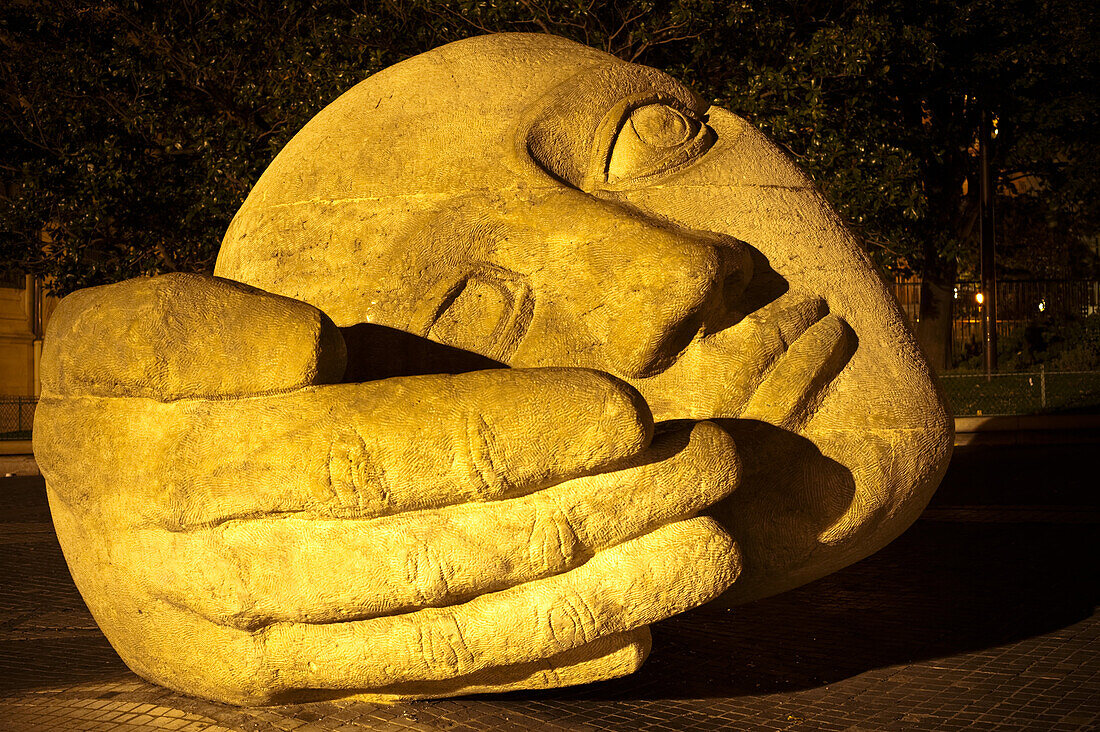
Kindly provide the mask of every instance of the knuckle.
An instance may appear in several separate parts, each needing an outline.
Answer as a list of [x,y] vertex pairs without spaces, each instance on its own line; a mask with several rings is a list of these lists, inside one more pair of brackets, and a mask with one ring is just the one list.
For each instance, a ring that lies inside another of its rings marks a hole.
[[406,549],[405,566],[406,584],[415,595],[420,606],[427,607],[438,605],[450,596],[450,583],[449,578],[452,571],[445,559],[430,546],[420,545]]
[[574,592],[565,594],[559,601],[551,606],[547,612],[546,620],[549,638],[558,648],[563,650],[582,646],[596,639],[600,634],[598,617],[584,597]]
[[213,598],[206,614],[210,620],[220,625],[240,630],[249,631],[257,630],[268,623],[268,619],[259,617],[253,612],[255,601],[240,592],[230,591]]
[[416,635],[419,646],[416,650],[418,655],[422,659],[428,677],[437,679],[448,678],[465,674],[474,670],[475,659],[469,648],[461,625],[451,612],[441,612],[440,614],[427,620],[418,626]]
[[202,512],[195,499],[199,493],[195,485],[195,478],[190,476],[176,476],[169,473],[158,487],[158,501],[145,512],[147,520],[160,526],[170,532],[185,532],[201,521]]
[[532,566],[542,569],[541,574],[552,574],[569,568],[578,556],[584,552],[584,547],[575,528],[566,511],[556,504],[537,513],[531,525],[529,543],[530,559]]
[[237,654],[236,663],[244,673],[233,674],[244,681],[234,690],[236,695],[244,699],[243,705],[270,704],[291,687],[290,678],[295,675],[280,647],[285,644],[285,639],[279,635],[280,628],[272,626],[251,631],[241,646],[242,650]]
[[383,468],[373,455],[362,435],[353,431],[336,434],[330,441],[324,479],[320,485],[316,497],[329,504],[330,508],[336,513],[357,515],[386,513],[391,509],[392,499]]
[[470,472],[478,487],[477,494],[484,499],[496,499],[508,495],[514,488],[501,467],[501,462],[498,457],[499,448],[495,430],[481,412],[470,412],[465,418],[465,438],[462,442],[465,448]]
[[208,595],[199,601],[199,606],[192,608],[207,619],[218,625],[245,631],[254,631],[268,624],[268,619],[258,616],[255,612],[256,602],[239,581],[223,582],[216,586],[210,586]]
[[259,599],[255,589],[255,580],[253,568],[244,558],[244,553],[236,550],[235,521],[221,526],[213,534],[208,534],[199,546],[192,545],[188,553],[207,558],[196,566],[201,567],[199,585],[191,588],[181,600],[207,619],[219,625],[246,631],[256,630],[269,622],[269,618],[259,611]]

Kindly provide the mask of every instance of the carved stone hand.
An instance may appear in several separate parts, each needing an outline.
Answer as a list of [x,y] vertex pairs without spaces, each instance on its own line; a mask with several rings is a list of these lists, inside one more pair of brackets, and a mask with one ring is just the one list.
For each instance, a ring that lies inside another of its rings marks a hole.
[[128,665],[147,678],[182,691],[238,704],[299,700],[329,693],[416,696],[579,683],[635,671],[648,652],[648,624],[707,601],[725,590],[737,576],[737,548],[711,518],[692,517],[736,487],[740,470],[730,436],[710,423],[653,437],[653,421],[636,391],[610,376],[582,369],[499,370],[390,379],[363,384],[332,384],[343,372],[343,346],[334,324],[313,307],[228,281],[191,275],[170,275],[80,291],[62,302],[53,317],[43,359],[44,391],[35,426],[35,451],[46,479],[57,532],[77,585],[104,632]]

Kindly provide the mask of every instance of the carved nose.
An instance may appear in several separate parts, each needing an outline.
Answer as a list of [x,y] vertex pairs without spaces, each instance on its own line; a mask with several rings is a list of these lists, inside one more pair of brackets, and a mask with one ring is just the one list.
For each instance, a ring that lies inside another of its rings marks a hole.
[[713,245],[719,266],[716,281],[718,285],[715,293],[714,304],[725,310],[736,309],[754,274],[750,248],[747,244],[731,237],[723,236]]
[[[644,377],[666,369],[700,331],[715,330],[728,321],[736,303],[752,276],[752,264],[748,246],[736,239],[708,233],[666,229],[648,232],[643,246],[633,246],[629,265],[621,261],[616,276],[605,281],[611,283],[605,305],[589,314],[589,323],[602,338],[613,362],[629,377]],[[645,279],[623,275],[626,268]]]
[[691,312],[682,312],[685,319],[690,318],[695,329],[700,327],[709,332],[721,329],[742,315],[741,300],[753,276],[753,263],[749,245],[731,237],[705,232],[678,232],[675,243],[662,252],[663,267],[655,273],[655,279],[662,282],[654,288],[656,297],[689,306]]
[[[534,229],[531,239],[501,237],[496,254],[499,265],[530,275],[534,290],[542,300],[542,312],[561,312],[558,328],[574,331],[576,343],[584,343],[584,364],[594,363],[626,379],[652,376],[671,365],[695,336],[717,328],[710,324],[729,320],[731,305],[738,300],[753,276],[752,248],[731,236],[684,228],[642,213],[636,208],[563,188],[510,211],[502,222],[506,231],[521,232]],[[555,340],[571,343],[574,336],[566,332]]]
[[744,314],[744,295],[754,275],[753,263],[750,246],[732,237],[721,237],[719,241],[708,246],[712,247],[717,261],[717,268],[711,289],[702,310],[702,324],[706,332],[716,332],[739,320]]

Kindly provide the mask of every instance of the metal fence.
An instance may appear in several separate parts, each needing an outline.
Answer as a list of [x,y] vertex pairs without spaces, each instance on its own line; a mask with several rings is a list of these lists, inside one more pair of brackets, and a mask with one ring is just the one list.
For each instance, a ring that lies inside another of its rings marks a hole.
[[[1042,319],[1084,317],[1100,311],[1100,282],[1093,280],[1010,280],[997,282],[998,334],[1003,338],[1018,335],[1028,324]],[[980,349],[983,339],[982,307],[977,298],[980,288],[980,281],[959,281],[954,287],[952,327],[952,351],[957,357]],[[911,323],[917,323],[920,307],[920,279],[893,282],[891,288]]]
[[1039,371],[987,374],[942,374],[939,380],[955,416],[989,416],[1064,413],[1100,413],[1100,371],[1067,371],[1053,372],[1041,367]]
[[0,396],[0,440],[21,440],[30,438],[34,415],[38,397],[16,396]]

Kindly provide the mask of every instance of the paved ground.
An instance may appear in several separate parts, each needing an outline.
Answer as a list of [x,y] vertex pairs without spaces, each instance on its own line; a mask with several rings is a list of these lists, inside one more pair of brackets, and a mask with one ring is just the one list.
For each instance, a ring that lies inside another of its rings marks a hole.
[[50,525],[40,477],[0,478],[0,730],[464,730],[914,730],[935,729],[1080,730],[1100,728],[1100,620],[1097,616],[1097,525],[1100,521],[1094,445],[961,448],[934,503],[909,532],[874,557],[809,586],[729,612],[697,611],[654,627],[655,651],[642,671],[627,679],[570,690],[382,706],[359,703],[328,703],[247,711],[183,697],[143,682],[127,670],[98,631],[71,582]]

